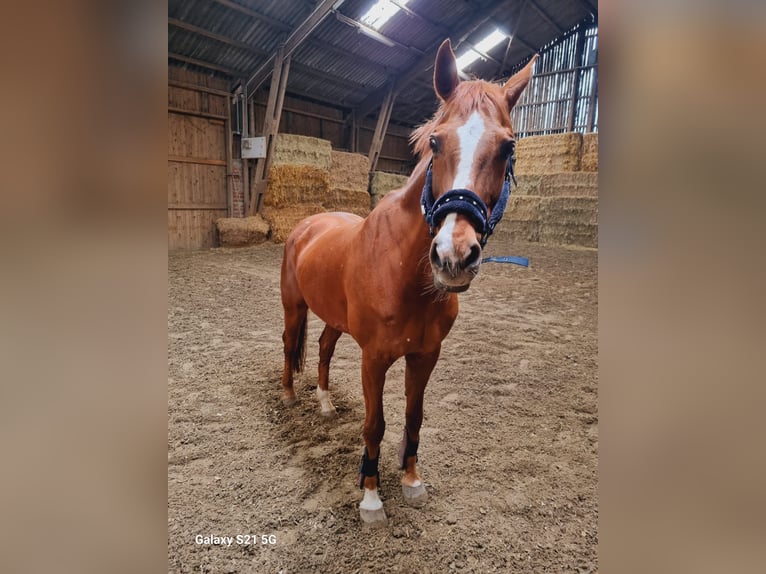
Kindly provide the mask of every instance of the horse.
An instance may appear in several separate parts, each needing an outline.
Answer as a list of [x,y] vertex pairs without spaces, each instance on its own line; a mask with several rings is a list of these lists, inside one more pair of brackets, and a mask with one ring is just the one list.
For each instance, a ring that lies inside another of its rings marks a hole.
[[535,58],[502,85],[479,80],[461,81],[449,38],[440,45],[435,59],[433,82],[440,104],[433,118],[415,130],[410,139],[420,159],[405,186],[386,195],[366,218],[340,212],[315,214],[301,221],[287,238],[281,269],[281,297],[284,310],[282,400],[288,407],[297,401],[292,377],[304,368],[308,309],[326,324],[320,337],[317,396],[321,414],[329,417],[336,413],[329,391],[329,368],[336,344],[342,333],[350,334],[362,349],[361,377],[365,406],[363,432],[364,446],[359,472],[359,488],[364,491],[359,507],[361,521],[374,525],[387,522],[379,492],[379,448],[385,428],[382,398],[387,369],[399,358],[405,357],[405,425],[398,456],[404,501],[421,507],[428,495],[417,467],[419,434],[423,418],[424,390],[440,355],[441,345],[458,315],[458,293],[467,290],[480,269],[482,249],[503,213],[510,189],[515,141],[509,114],[531,78]]

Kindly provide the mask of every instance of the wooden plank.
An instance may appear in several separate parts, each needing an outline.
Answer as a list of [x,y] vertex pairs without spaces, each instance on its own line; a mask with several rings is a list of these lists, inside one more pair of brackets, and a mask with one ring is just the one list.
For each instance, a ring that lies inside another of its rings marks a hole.
[[202,92],[227,97],[231,96],[230,92],[196,84],[174,80],[168,80],[168,85],[172,87],[180,88],[188,90]]
[[170,107],[169,105],[168,110],[169,112],[181,114],[194,116],[203,118],[207,118],[221,120],[221,126],[227,118],[224,114],[215,114],[206,112],[190,110],[185,109],[176,107]]
[[227,205],[219,203],[214,204],[198,203],[194,203],[190,204],[168,204],[168,209],[171,210],[223,210],[227,209]]
[[233,187],[232,183],[233,167],[233,136],[231,128],[231,97],[226,97],[226,113],[227,119],[224,124],[225,142],[226,179],[227,213],[229,217],[233,217]]
[[225,204],[227,200],[226,189],[226,171],[225,166],[214,166],[201,164],[168,162],[168,188],[167,203],[180,205],[203,204]]
[[168,113],[168,155],[184,158],[225,161],[225,147],[224,124],[223,120],[206,118],[188,114]]
[[205,165],[226,166],[227,164],[226,160],[218,160],[198,158],[194,158],[178,156],[172,156],[168,155],[168,161],[173,162],[178,162],[196,164]]
[[168,249],[172,250],[181,249],[203,249],[217,246],[217,233],[215,223],[217,219],[226,216],[226,209],[221,210],[168,210]]

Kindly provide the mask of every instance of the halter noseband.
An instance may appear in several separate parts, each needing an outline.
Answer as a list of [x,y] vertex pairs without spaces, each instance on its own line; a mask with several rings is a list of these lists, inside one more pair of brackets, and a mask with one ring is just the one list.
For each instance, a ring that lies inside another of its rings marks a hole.
[[488,239],[503,216],[511,190],[511,181],[517,184],[513,171],[515,160],[515,151],[509,155],[506,165],[505,178],[500,195],[489,217],[487,215],[489,210],[481,198],[472,191],[467,189],[451,189],[434,201],[432,189],[432,178],[433,158],[429,163],[421,198],[421,208],[432,238],[434,234],[434,230],[449,213],[461,213],[467,217],[481,235],[480,243],[482,248],[486,245]]

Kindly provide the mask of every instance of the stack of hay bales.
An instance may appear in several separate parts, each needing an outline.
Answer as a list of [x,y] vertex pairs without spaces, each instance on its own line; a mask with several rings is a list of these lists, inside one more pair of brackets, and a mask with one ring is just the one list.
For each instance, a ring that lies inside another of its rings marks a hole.
[[528,137],[519,140],[517,147],[516,175],[519,187],[514,187],[504,219],[498,226],[496,233],[514,240],[592,247],[597,247],[598,235],[598,134],[565,133],[561,134]]
[[331,159],[330,182],[330,197],[322,204],[330,211],[346,211],[365,217],[370,211],[371,199],[368,190],[368,182],[369,160],[366,155],[343,152],[333,150]]
[[271,239],[279,243],[284,242],[295,227],[301,220],[313,214],[331,211],[344,211],[366,216],[370,209],[370,196],[367,190],[368,158],[363,155],[333,151],[329,141],[311,137],[288,134],[279,134],[276,139],[273,158],[269,171],[263,211],[264,216],[271,226]]
[[409,178],[409,176],[384,172],[380,171],[374,171],[370,180],[370,184],[371,206],[374,208],[381,199],[389,192],[403,187]]
[[264,198],[263,215],[270,224],[272,233],[271,239],[276,242],[284,242],[297,224],[306,217],[326,211],[321,203],[329,196],[330,190],[329,172],[331,165],[331,146],[329,141],[303,136],[288,134],[278,134],[274,146],[272,162],[269,170],[267,188]]

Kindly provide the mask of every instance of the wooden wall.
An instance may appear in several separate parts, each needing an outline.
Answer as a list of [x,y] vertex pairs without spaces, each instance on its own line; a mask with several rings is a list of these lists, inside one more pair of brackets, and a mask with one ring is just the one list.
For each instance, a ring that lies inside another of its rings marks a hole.
[[196,249],[217,246],[215,219],[229,215],[229,205],[227,186],[227,98],[224,94],[228,88],[227,81],[170,66],[168,70],[169,79],[168,100],[168,249]]

